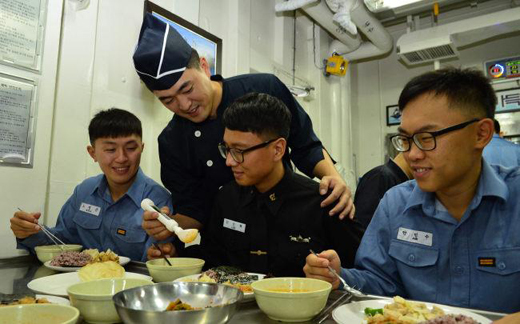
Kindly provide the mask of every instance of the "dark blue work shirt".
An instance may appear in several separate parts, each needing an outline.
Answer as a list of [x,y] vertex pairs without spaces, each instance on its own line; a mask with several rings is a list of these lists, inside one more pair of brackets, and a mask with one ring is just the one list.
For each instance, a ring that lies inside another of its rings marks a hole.
[[299,170],[312,177],[313,169],[318,162],[324,159],[322,144],[314,132],[310,118],[294,98],[285,85],[276,77],[270,74],[248,74],[225,79],[220,76],[213,76],[211,80],[222,82],[223,89],[221,102],[217,109],[217,117],[200,123],[194,123],[184,118],[175,115],[160,135],[158,140],[161,165],[161,178],[164,185],[172,194],[173,207],[176,212],[193,218],[204,224],[211,213],[211,206],[219,188],[234,179],[231,170],[226,165],[218,150],[218,144],[223,140],[224,128],[222,124],[222,117],[228,106],[238,98],[250,92],[267,93],[283,101],[289,109],[292,115],[290,135],[288,139],[288,145],[291,149],[290,154],[286,153],[285,162],[292,160]]
[[[164,188],[148,177],[139,169],[134,182],[125,194],[115,202],[112,199],[106,178],[103,174],[86,179],[76,187],[72,195],[63,206],[59,214],[56,227],[50,229],[52,233],[66,243],[83,245],[83,249],[94,248],[103,251],[110,249],[119,255],[128,257],[135,261],[146,261],[147,257],[146,251],[151,244],[153,239],[149,237],[141,226],[143,210],[140,205],[143,198],[150,198],[157,206],[171,206],[170,194]],[[19,248],[27,249],[34,253],[34,246],[53,244],[51,240],[41,231],[22,240],[17,240]]]
[[445,207],[437,200],[434,193],[421,191],[414,179],[390,189],[382,199],[364,236],[356,256],[355,269],[342,269],[342,276],[349,285],[354,285],[366,293],[390,296],[398,295],[411,299],[500,312],[520,312],[520,293],[518,286],[520,279],[520,168],[505,168],[498,165],[489,165],[483,158],[482,170],[476,192],[470,204],[459,222],[449,214]]

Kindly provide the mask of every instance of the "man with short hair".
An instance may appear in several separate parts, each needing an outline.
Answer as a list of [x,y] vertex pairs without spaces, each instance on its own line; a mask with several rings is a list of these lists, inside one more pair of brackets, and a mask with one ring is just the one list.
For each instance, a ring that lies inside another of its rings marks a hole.
[[223,139],[218,148],[227,166],[231,169],[235,180],[223,186],[218,192],[209,222],[202,232],[202,257],[206,262],[205,267],[228,265],[238,267],[245,271],[260,273],[270,273],[276,276],[304,276],[302,269],[309,250],[337,249],[342,258],[345,266],[352,266],[354,258],[362,233],[360,224],[356,221],[348,219],[344,220],[328,216],[328,209],[320,207],[322,199],[318,191],[319,183],[295,173],[283,161],[290,129],[291,115],[284,103],[269,94],[250,93],[238,99],[225,111],[222,121],[225,128]]
[[495,133],[490,143],[484,148],[483,155],[484,159],[490,164],[496,164],[501,165],[505,167],[513,167],[520,166],[520,145],[514,143],[502,138],[501,134],[501,129],[498,120],[494,119],[494,129]]
[[[323,208],[336,200],[336,206],[330,210],[330,214],[339,214],[341,219],[348,214],[353,219],[354,209],[349,190],[344,181],[336,170],[331,159],[313,130],[311,120],[286,87],[278,78],[269,74],[248,74],[225,79],[218,75],[210,76],[209,65],[205,58],[200,58],[173,27],[148,13],[144,20],[136,50],[133,57],[136,70],[144,84],[156,95],[166,108],[176,113],[159,137],[159,151],[161,163],[161,176],[163,184],[171,191],[173,203],[176,213],[174,217],[183,228],[201,228],[209,216],[214,198],[221,186],[233,180],[233,174],[219,156],[217,145],[222,139],[224,132],[222,117],[229,105],[236,99],[250,92],[267,93],[281,100],[289,108],[292,118],[290,134],[286,141],[291,150],[290,155],[287,151],[283,159],[288,166],[291,160],[304,173],[310,177],[316,176],[322,179],[319,188],[320,195],[330,194],[322,203]],[[158,221],[156,213],[145,212],[143,226],[149,234],[161,241],[172,234]]]
[[[141,201],[147,197],[159,204],[171,207],[171,200],[169,192],[144,174],[139,166],[144,144],[142,140],[142,129],[140,120],[130,112],[115,108],[97,112],[89,126],[90,145],[87,146],[87,151],[94,161],[98,163],[103,173],[85,180],[75,188],[74,192],[61,209],[57,221],[56,227],[48,229],[56,236],[66,243],[83,245],[84,249],[93,248],[103,251],[110,249],[116,253],[136,261],[146,261],[147,249],[151,244],[151,239],[141,227],[142,216]],[[17,239],[18,247],[34,252],[34,246],[53,244],[40,228],[38,221],[41,216],[40,212],[30,213],[18,210],[11,219],[11,228]]]
[[383,198],[364,236],[356,257],[355,269],[342,269],[337,254],[333,251],[324,251],[317,256],[309,255],[304,270],[307,276],[327,280],[337,288],[340,282],[325,268],[329,265],[341,274],[346,283],[359,288],[366,293],[390,296],[399,295],[412,299],[494,311],[509,312],[520,310],[520,293],[516,287],[520,279],[520,234],[520,168],[508,169],[488,164],[482,157],[482,151],[492,138],[494,109],[496,105],[496,96],[487,78],[479,71],[450,68],[422,74],[407,83],[399,98],[399,106],[402,113],[399,134],[391,138],[395,148],[402,152],[416,179],[391,188]]

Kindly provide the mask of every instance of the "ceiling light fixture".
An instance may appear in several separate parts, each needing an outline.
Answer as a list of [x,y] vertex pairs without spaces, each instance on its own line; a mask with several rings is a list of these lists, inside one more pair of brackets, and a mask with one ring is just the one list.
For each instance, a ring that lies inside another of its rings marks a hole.
[[376,13],[386,10],[391,9],[393,9],[405,6],[419,2],[424,0],[364,0],[364,2],[367,7],[371,12]]

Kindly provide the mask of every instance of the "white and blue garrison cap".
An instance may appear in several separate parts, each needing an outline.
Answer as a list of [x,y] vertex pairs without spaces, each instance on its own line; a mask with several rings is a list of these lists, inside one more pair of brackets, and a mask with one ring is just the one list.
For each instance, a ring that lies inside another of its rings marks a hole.
[[178,80],[186,69],[191,56],[192,50],[190,46],[184,39],[172,26],[149,13],[147,13],[144,18],[139,37],[137,46],[133,55],[134,66],[138,74],[141,79],[151,91],[158,90],[165,90],[171,88]]

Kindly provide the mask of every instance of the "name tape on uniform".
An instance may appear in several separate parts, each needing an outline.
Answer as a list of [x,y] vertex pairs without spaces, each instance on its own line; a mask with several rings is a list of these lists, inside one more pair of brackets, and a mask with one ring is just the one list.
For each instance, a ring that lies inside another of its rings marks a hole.
[[246,225],[246,224],[235,221],[225,218],[224,217],[223,227],[240,232],[245,233]]
[[80,210],[87,213],[91,214],[95,216],[99,216],[101,209],[101,207],[96,206],[85,203],[82,203],[80,207]]
[[400,240],[409,242],[416,243],[428,246],[432,246],[433,236],[433,234],[431,233],[420,231],[400,227],[398,231],[397,239]]

